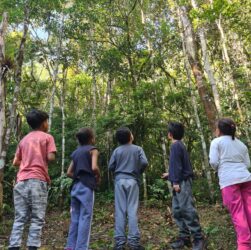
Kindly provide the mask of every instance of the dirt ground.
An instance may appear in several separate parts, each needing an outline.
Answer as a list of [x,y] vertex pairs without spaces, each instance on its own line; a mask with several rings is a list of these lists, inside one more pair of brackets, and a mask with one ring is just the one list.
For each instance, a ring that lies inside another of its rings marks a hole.
[[[141,233],[141,242],[147,250],[166,250],[170,249],[170,242],[174,239],[177,234],[177,229],[172,220],[169,207],[165,205],[158,205],[151,204],[151,206],[141,205],[139,213],[139,221]],[[201,205],[197,206],[202,227],[207,239],[207,250],[232,250],[236,249],[235,244],[235,234],[227,211],[218,205]],[[113,249],[113,224],[114,220],[113,211],[113,204],[111,203],[101,204],[97,203],[96,202],[92,227],[91,242],[90,249],[105,250]],[[46,223],[43,232],[41,250],[63,249],[67,236],[69,221],[69,211],[60,211],[55,208],[47,212]],[[12,224],[11,218],[5,218],[1,226],[0,233],[0,249],[2,250],[7,249],[8,239]],[[23,235],[25,240],[27,233]]]

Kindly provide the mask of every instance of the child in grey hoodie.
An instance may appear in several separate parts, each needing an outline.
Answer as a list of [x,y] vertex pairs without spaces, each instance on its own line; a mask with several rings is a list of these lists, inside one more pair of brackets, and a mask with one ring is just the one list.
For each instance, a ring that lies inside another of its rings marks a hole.
[[126,127],[120,127],[116,133],[116,139],[121,145],[115,149],[111,157],[109,164],[109,170],[113,172],[115,177],[115,236],[114,234],[115,242],[114,250],[120,250],[125,249],[126,239],[125,229],[126,227],[126,219],[128,215],[128,245],[133,250],[142,250],[145,248],[140,245],[140,234],[138,226],[138,220],[137,215],[139,200],[139,184],[140,176],[143,172],[148,164],[148,161],[142,148],[133,144],[132,143],[134,138],[130,130]]

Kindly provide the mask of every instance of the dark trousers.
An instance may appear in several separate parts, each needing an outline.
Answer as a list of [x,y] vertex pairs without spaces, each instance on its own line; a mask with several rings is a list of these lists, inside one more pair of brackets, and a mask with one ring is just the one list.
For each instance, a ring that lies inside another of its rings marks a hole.
[[203,237],[201,228],[199,223],[199,219],[196,208],[195,209],[192,193],[192,183],[191,179],[190,179],[183,181],[180,183],[181,191],[178,193],[174,191],[173,195],[172,204],[172,211],[174,219],[176,223],[179,228],[179,237],[184,238],[190,237],[191,234],[194,239],[200,239]]

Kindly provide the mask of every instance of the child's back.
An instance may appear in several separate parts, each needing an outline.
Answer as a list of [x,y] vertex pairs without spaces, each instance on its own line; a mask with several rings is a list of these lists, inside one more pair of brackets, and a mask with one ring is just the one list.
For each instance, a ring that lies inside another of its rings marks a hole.
[[109,168],[112,172],[113,170],[115,175],[115,180],[121,179],[124,178],[131,178],[135,179],[139,182],[140,175],[144,170],[148,163],[146,157],[142,148],[133,144],[127,144],[119,146],[115,149],[112,156],[110,161]]
[[21,140],[17,149],[16,156],[21,157],[21,161],[17,177],[17,182],[23,180],[34,178],[35,179],[39,179],[50,183],[50,179],[48,173],[48,166],[47,153],[55,151],[54,139],[51,135],[42,131],[32,131],[28,134]]
[[92,157],[90,153],[92,150],[96,149],[96,147],[92,145],[80,145],[71,155],[74,167],[73,172],[73,179],[75,180],[79,180],[83,183],[88,187],[92,189],[96,189],[96,179],[94,173],[92,169]]

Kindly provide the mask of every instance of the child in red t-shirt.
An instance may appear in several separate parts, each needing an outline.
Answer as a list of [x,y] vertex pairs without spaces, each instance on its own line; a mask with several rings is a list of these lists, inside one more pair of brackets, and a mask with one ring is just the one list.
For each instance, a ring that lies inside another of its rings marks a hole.
[[51,182],[48,174],[48,162],[55,159],[56,148],[54,139],[51,135],[47,133],[48,129],[48,114],[39,110],[33,109],[27,114],[26,118],[29,125],[33,130],[23,138],[18,145],[13,163],[14,166],[19,167],[19,170],[17,176],[17,182],[13,190],[15,211],[15,218],[10,238],[9,247],[10,250],[19,250],[20,248],[24,226],[30,217],[30,224],[27,245],[30,250],[35,250],[41,246],[41,231],[44,224],[44,219],[46,210],[48,193],[48,184]]

